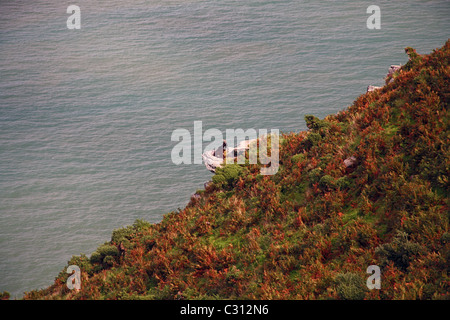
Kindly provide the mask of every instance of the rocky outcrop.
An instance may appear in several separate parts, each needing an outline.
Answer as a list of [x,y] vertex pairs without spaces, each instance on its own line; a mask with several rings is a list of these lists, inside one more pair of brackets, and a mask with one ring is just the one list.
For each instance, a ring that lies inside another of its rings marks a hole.
[[388,71],[387,77],[391,76],[401,68],[401,65],[391,65]]
[[388,73],[385,78],[385,83],[387,84],[391,83],[394,79],[393,74],[401,69],[401,65],[391,65],[388,71]]
[[383,87],[381,87],[369,85],[367,89],[367,92],[371,92],[381,88]]
[[[391,65],[385,78],[385,80],[386,84],[387,84],[393,81],[393,74],[401,69],[401,65]],[[378,86],[369,85],[366,92],[371,92],[383,88]]]
[[355,156],[351,156],[343,161],[343,163],[345,167],[345,171],[348,173],[349,173],[353,172],[358,165],[358,160]]
[[343,161],[344,164],[346,168],[349,168],[355,166],[357,163],[357,158],[353,156],[352,156],[348,158]]
[[221,166],[223,162],[223,158],[219,158],[214,155],[214,150],[208,150],[210,151],[205,151],[202,155],[203,162],[204,162],[207,169],[212,172],[215,172],[216,168],[220,167]]
[[[204,162],[206,167],[209,171],[214,172],[217,168],[222,166],[225,158],[229,159],[228,161],[237,159],[237,157],[249,149],[250,144],[256,140],[255,138],[251,140],[244,140],[237,145],[239,146],[233,147],[227,147],[227,144],[225,140],[224,141],[221,149],[220,147],[216,150],[205,151],[202,155],[203,162]],[[219,151],[223,150],[223,152]]]

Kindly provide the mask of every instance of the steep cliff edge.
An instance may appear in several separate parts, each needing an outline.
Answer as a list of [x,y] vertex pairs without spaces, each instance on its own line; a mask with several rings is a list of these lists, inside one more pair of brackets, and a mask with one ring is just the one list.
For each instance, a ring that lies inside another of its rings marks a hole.
[[[450,297],[449,288],[450,235],[449,226],[449,136],[450,40],[442,47],[423,57],[408,47],[409,62],[391,74],[384,87],[362,94],[348,109],[321,120],[312,115],[305,118],[309,131],[280,135],[280,168],[274,176],[261,176],[258,165],[231,165],[220,169],[215,175],[223,175],[198,193],[182,211],[167,213],[159,224],[152,224],[138,220],[134,225],[114,231],[111,239],[90,256],[75,256],[67,264],[80,266],[81,274],[81,290],[69,290],[66,283],[69,276],[64,268],[49,288],[25,293],[25,299],[199,299],[203,298],[250,299],[442,299]],[[366,285],[367,269],[371,265],[380,266],[382,288],[369,290]]]

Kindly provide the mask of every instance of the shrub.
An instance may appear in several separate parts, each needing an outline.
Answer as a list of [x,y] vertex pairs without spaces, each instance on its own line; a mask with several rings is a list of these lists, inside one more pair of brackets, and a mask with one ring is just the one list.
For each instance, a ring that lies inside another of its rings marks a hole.
[[423,252],[423,247],[416,243],[412,242],[408,239],[408,235],[404,232],[398,230],[396,237],[389,243],[383,244],[376,248],[375,253],[381,258],[382,265],[386,265],[390,261],[394,262],[395,265],[402,270],[406,271],[410,263],[414,258],[419,253]]
[[336,277],[335,281],[337,293],[339,298],[347,300],[363,300],[367,291],[368,291],[366,284],[362,278],[358,275],[354,273],[343,273],[345,274],[340,274]]
[[316,168],[312,170],[308,173],[308,178],[311,185],[312,185],[315,183],[319,182],[321,178],[323,173],[321,169],[320,168]]
[[300,154],[295,154],[295,155],[291,157],[292,164],[296,164],[302,162],[305,158],[304,154],[302,153],[298,153]]
[[336,186],[341,189],[346,189],[350,187],[351,182],[347,176],[345,176],[336,180]]
[[108,267],[112,265],[115,260],[119,257],[119,251],[117,247],[108,243],[106,243],[101,246],[94,252],[92,254],[90,258],[90,261],[93,265],[95,263],[99,263],[103,264],[104,267]]
[[322,137],[319,133],[318,133],[313,132],[309,133],[305,141],[309,146],[316,146],[321,141]]
[[98,252],[103,256],[118,256],[119,254],[119,252],[116,246],[108,244],[105,244],[97,249]]
[[132,226],[129,226],[114,230],[112,234],[111,241],[112,243],[117,244],[123,243],[126,248],[129,242],[129,240],[145,229],[151,227],[151,223],[148,222],[140,219],[137,219]]
[[135,231],[133,227],[129,226],[126,227],[114,230],[112,234],[111,241],[113,243],[118,244],[122,243],[127,247],[128,247],[129,241],[135,233]]
[[113,265],[115,261],[114,257],[110,255],[106,255],[108,256],[105,256],[103,260],[103,264],[108,267],[114,266]]
[[335,187],[335,183],[333,178],[329,175],[325,175],[321,177],[319,181],[319,187],[323,190],[330,190],[334,188]]
[[329,124],[328,122],[324,120],[320,120],[320,119],[312,115],[305,115],[304,119],[308,128],[314,130],[318,130],[322,128],[325,128],[329,126]]
[[102,261],[103,259],[100,253],[96,251],[95,251],[91,254],[90,261],[92,264],[97,263],[103,262]]
[[243,167],[241,165],[237,164],[230,164],[220,168],[217,168],[215,174],[212,178],[212,180],[215,184],[225,186],[230,186],[239,178],[243,171]]
[[405,50],[405,54],[406,52],[409,57],[409,61],[405,64],[406,65],[402,68],[406,70],[411,70],[414,66],[418,66],[422,60],[422,56],[419,55],[414,48],[410,47],[406,47]]
[[220,174],[219,175],[216,171],[216,176],[215,174],[212,178],[213,183],[215,183],[217,185],[221,185],[227,182],[227,180],[224,175]]

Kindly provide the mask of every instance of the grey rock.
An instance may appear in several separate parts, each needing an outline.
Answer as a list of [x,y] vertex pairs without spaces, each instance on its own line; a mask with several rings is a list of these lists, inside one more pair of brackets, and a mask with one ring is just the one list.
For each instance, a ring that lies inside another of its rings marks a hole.
[[356,157],[352,156],[344,160],[344,164],[347,168],[352,167],[357,163],[357,161]]
[[401,68],[401,65],[391,65],[388,71],[388,72],[387,76],[391,76],[393,74]]
[[[203,162],[204,162],[206,167],[209,171],[214,172],[217,168],[221,167],[224,162],[224,158],[222,153],[220,152],[222,148],[217,149],[219,150],[213,150],[205,151],[202,155]],[[235,160],[240,154],[245,153],[245,151],[249,149],[250,144],[256,140],[257,139],[245,140],[238,144],[238,146],[234,148],[232,147],[227,147],[225,139],[223,145],[223,150],[226,151],[226,157],[230,160]]]
[[381,88],[383,87],[369,85],[367,88],[367,92],[371,92]]
[[389,79],[388,83],[391,83],[394,79],[392,77],[393,74],[398,71],[401,67],[401,65],[391,65],[388,71],[388,74],[386,76],[386,82],[388,78]]

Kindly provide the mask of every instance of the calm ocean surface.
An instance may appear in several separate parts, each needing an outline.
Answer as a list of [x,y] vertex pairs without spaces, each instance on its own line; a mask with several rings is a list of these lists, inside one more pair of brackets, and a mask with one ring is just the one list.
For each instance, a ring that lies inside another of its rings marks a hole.
[[[305,130],[304,114],[313,114],[321,118],[346,108],[370,85],[381,85],[390,65],[406,63],[405,46],[413,46],[420,53],[428,53],[444,44],[450,35],[450,1],[253,1],[247,0],[195,1],[183,0],[79,1],[71,3],[52,0],[1,0],[0,7],[0,291],[9,291],[13,297],[21,297],[22,292],[49,286],[73,255],[90,254],[102,243],[109,240],[113,230],[131,224],[137,219],[158,223],[165,213],[184,207],[193,193],[213,175],[202,165],[175,165],[171,162],[172,132],[179,127],[193,131],[193,121],[203,120],[203,131],[210,128],[227,129],[278,129],[284,132]],[[381,7],[381,30],[368,30],[366,8],[373,3]],[[78,4],[81,9],[81,30],[67,30],[68,4]]]

